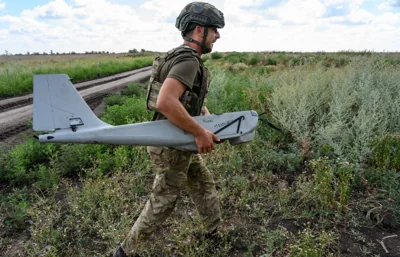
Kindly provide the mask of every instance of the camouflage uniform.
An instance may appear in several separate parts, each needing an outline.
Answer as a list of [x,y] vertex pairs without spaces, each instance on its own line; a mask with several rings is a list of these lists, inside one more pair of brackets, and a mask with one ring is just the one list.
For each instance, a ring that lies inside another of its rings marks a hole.
[[167,147],[148,147],[148,151],[152,160],[153,167],[156,174],[151,195],[138,219],[136,221],[122,245],[123,250],[128,254],[135,253],[136,244],[139,238],[146,239],[157,227],[163,223],[173,210],[181,190],[186,188],[192,200],[195,204],[206,231],[210,232],[215,230],[221,222],[221,215],[219,201],[212,175],[206,167],[200,155],[181,151]]
[[[135,249],[139,238],[146,239],[157,227],[163,223],[173,210],[181,190],[186,188],[192,200],[195,204],[206,231],[211,232],[217,228],[221,221],[221,215],[219,201],[212,175],[206,167],[200,155],[195,153],[182,151],[169,147],[148,147],[148,150],[156,176],[154,181],[151,195],[144,208],[122,245],[124,252],[128,254],[135,254]],[[201,59],[197,59],[200,67],[197,81],[199,88],[194,85],[184,93],[185,98],[180,99],[182,103],[190,113],[198,115],[201,109],[205,94],[209,85],[209,72],[204,66]],[[161,67],[158,61],[154,62],[152,76],[149,82],[160,88],[165,77],[158,81],[160,72],[162,68],[168,68],[168,64],[187,60],[189,58],[197,58],[197,55],[193,55],[193,49],[184,49],[178,55],[174,54],[182,48],[189,48],[186,46],[182,46],[169,52],[166,57],[165,67]],[[150,91],[148,95],[147,107],[152,110],[157,98]],[[166,118],[160,113],[156,112],[154,119],[158,120]],[[198,97],[204,91],[202,98]],[[150,84],[149,91],[152,90]],[[158,87],[155,91],[159,91]]]
[[[128,255],[134,255],[139,239],[146,239],[160,225],[167,219],[174,209],[181,190],[186,189],[197,209],[206,231],[214,232],[222,220],[218,196],[212,175],[206,167],[200,155],[195,153],[182,151],[169,147],[148,147],[147,149],[152,161],[153,168],[156,175],[153,185],[151,194],[143,210],[121,246],[124,253]],[[186,86],[186,90],[180,99],[181,102],[190,115],[195,116],[200,115],[204,105],[210,81],[210,74],[195,50],[185,44],[168,52],[164,58],[159,57],[155,59],[149,85],[149,90],[147,95],[146,108],[156,111],[153,120],[166,119],[156,108],[156,103],[159,90],[166,77],[171,77],[170,70],[176,65],[183,62],[197,61],[196,79],[190,84],[182,82]],[[224,25],[223,13],[208,3],[195,2],[185,6],[177,20],[177,28],[181,31],[184,39],[191,42],[200,43],[184,36],[186,32],[194,28],[193,23],[204,26],[215,26],[221,29]],[[185,76],[185,72],[182,72],[181,76]],[[161,73],[169,74],[160,76]]]

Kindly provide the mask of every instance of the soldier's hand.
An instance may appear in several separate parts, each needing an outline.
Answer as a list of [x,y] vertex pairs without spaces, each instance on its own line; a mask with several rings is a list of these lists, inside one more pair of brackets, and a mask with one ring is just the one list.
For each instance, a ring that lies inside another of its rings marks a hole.
[[197,145],[198,149],[198,153],[211,153],[215,148],[214,142],[220,142],[220,139],[212,132],[208,130],[204,129],[202,132],[195,136],[195,141]]

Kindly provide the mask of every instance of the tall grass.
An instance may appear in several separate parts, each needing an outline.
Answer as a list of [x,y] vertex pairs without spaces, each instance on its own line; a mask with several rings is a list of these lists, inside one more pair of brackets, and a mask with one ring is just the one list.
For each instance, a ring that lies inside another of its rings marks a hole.
[[399,131],[400,110],[398,107],[400,103],[400,66],[387,66],[382,59],[358,58],[342,69],[326,69],[321,67],[314,70],[302,67],[275,74],[268,79],[274,87],[270,100],[271,114],[287,132],[289,132],[300,145],[310,145],[313,150],[317,152],[321,149],[330,149],[335,156],[351,161],[364,162],[372,150],[371,142],[376,138]]
[[43,59],[24,60],[24,59],[14,62],[8,61],[3,63],[3,67],[0,70],[0,99],[3,98],[27,94],[32,92],[33,84],[33,74],[44,74],[61,73],[66,74],[73,79],[74,83],[102,77],[151,65],[153,60],[152,56],[133,57],[101,56],[103,57],[91,58],[84,57],[71,59],[56,57],[53,59],[43,57]]
[[[342,57],[334,56],[328,60],[326,54],[306,55],[279,53],[268,54],[282,67],[284,59],[287,66],[274,69],[266,65],[264,57],[260,52],[257,64],[248,66],[239,71],[232,71],[233,63],[228,60],[211,58],[206,62],[213,74],[207,105],[212,114],[251,109],[265,113],[268,119],[284,130],[284,134],[259,125],[253,142],[233,147],[226,142],[217,146],[213,154],[203,156],[217,183],[225,222],[218,239],[197,238],[201,223],[188,195],[184,192],[173,214],[149,241],[140,245],[139,250],[143,256],[274,256],[339,256],[342,248],[348,249],[347,245],[342,247],[341,235],[345,232],[349,242],[357,242],[362,250],[355,249],[354,256],[363,256],[364,252],[378,253],[380,248],[366,240],[360,226],[374,227],[385,216],[400,221],[399,168],[399,87],[399,66],[383,57],[372,54],[360,55],[343,54],[347,60],[344,65],[326,65]],[[0,167],[8,167],[2,173],[2,180],[26,188],[12,191],[0,197],[0,213],[6,213],[0,227],[10,231],[16,228],[22,231],[32,230],[24,251],[27,256],[98,256],[113,248],[125,237],[146,201],[154,176],[145,147],[94,145],[39,145],[27,140],[25,145],[17,146],[0,159]],[[107,107],[102,119],[114,125],[150,120],[151,114],[146,112],[141,88],[133,85],[127,91],[136,95],[115,94],[106,99]],[[26,172],[26,176],[18,176],[20,170]],[[370,220],[374,214],[379,219]]]

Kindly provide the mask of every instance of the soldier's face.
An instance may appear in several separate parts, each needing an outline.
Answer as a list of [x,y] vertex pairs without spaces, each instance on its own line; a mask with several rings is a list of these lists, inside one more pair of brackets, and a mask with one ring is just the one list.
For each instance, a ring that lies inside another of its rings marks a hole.
[[220,34],[217,27],[208,27],[208,34],[206,40],[206,47],[207,53],[211,52],[213,48],[213,44],[217,41],[216,40],[220,38]]

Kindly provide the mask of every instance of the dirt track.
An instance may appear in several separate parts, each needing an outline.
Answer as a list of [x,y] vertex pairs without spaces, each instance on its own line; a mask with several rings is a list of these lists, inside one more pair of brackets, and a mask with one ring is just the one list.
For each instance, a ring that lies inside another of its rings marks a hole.
[[[12,144],[9,139],[22,132],[29,130],[30,126],[28,121],[32,119],[32,95],[25,96],[7,99],[0,101],[0,144]],[[88,103],[91,108],[94,109],[102,103],[101,99],[110,92],[114,92],[122,89],[132,82],[138,82],[147,80],[150,75],[150,67],[143,68],[128,72],[123,73],[108,77],[86,82],[75,84],[75,86],[80,92],[82,96]]]

